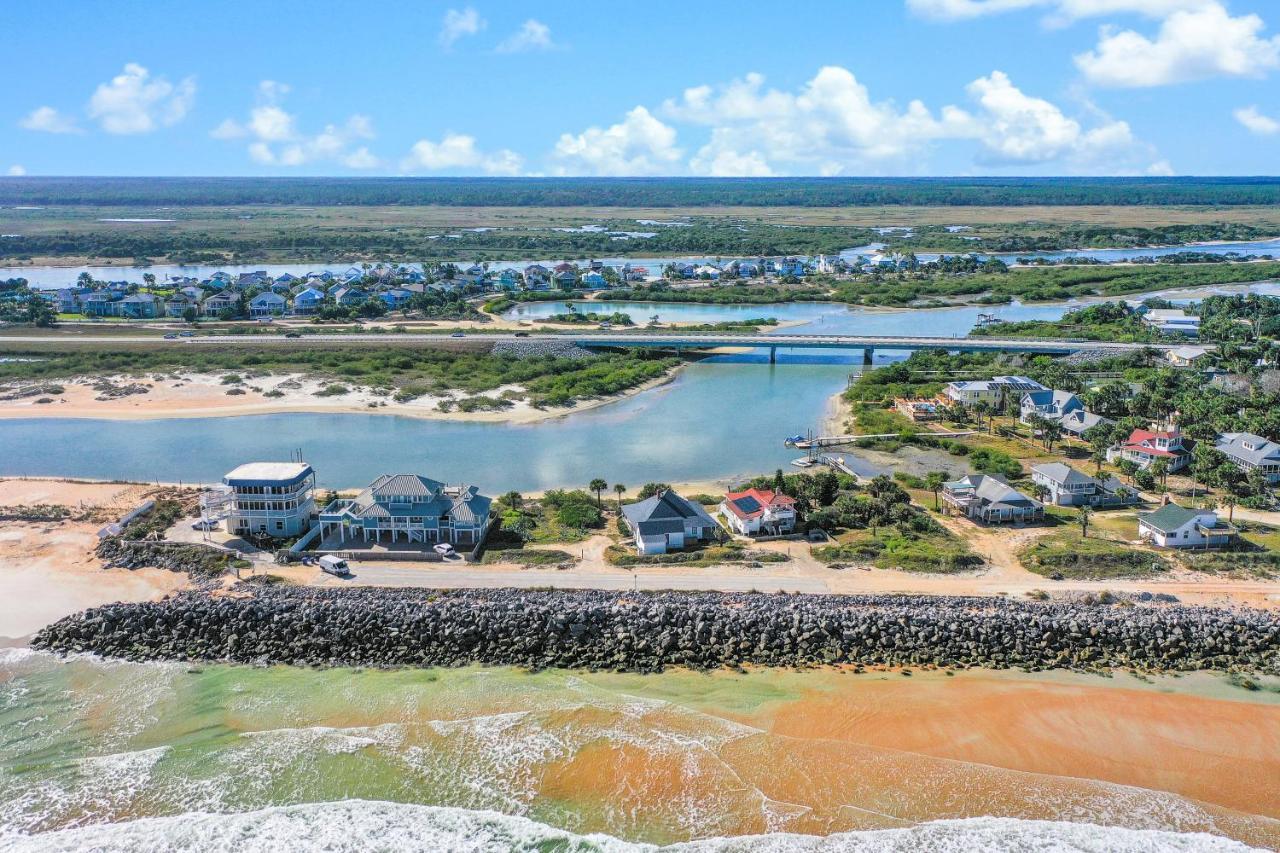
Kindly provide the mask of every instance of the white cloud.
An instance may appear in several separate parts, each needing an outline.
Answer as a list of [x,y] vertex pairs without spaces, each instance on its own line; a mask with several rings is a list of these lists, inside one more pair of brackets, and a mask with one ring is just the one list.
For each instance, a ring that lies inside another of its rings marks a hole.
[[563,133],[553,150],[559,173],[622,176],[676,174],[684,170],[680,162],[683,152],[677,145],[677,130],[654,117],[644,106],[638,106],[627,113],[623,121],[605,128],[591,127],[579,134]]
[[473,173],[477,171],[492,175],[512,175],[519,174],[523,165],[523,157],[508,149],[487,153],[477,148],[475,138],[466,134],[446,133],[440,142],[423,139],[413,145],[409,154],[401,162],[401,170],[408,172],[425,171],[464,170]]
[[1067,24],[1080,19],[1120,14],[1135,14],[1153,18],[1162,18],[1176,11],[1203,8],[1215,0],[906,0],[908,8],[918,16],[940,21],[965,20],[1040,7],[1050,11],[1044,22],[1054,26]]
[[89,101],[88,112],[106,132],[117,134],[134,134],[151,132],[162,126],[170,126],[182,120],[191,107],[196,91],[194,78],[188,77],[174,85],[163,77],[152,78],[147,68],[135,63],[125,64],[123,72],[109,81],[98,86]]
[[241,122],[228,118],[211,131],[212,137],[225,140],[250,138],[247,150],[251,160],[262,165],[296,167],[318,162],[331,162],[355,169],[371,169],[382,165],[382,161],[365,146],[356,146],[362,140],[374,139],[375,135],[371,120],[362,114],[351,115],[343,124],[327,124],[318,134],[308,135],[298,131],[296,116],[285,109],[279,101],[292,90],[287,84],[265,79],[258,85],[258,102],[249,112],[248,121]]
[[530,19],[525,21],[519,30],[501,42],[496,48],[497,52],[504,53],[512,53],[554,49],[557,45],[553,42],[549,26],[535,19]]
[[460,39],[469,36],[476,35],[487,26],[487,22],[473,7],[468,7],[462,10],[452,9],[447,10],[443,18],[441,29],[438,38],[441,45],[447,48],[451,46]]
[[920,171],[931,146],[942,141],[976,144],[976,163],[990,167],[1051,164],[1071,173],[1141,173],[1157,156],[1151,147],[1135,139],[1128,125],[1094,110],[1088,124],[1069,116],[1053,103],[1024,93],[1000,70],[970,83],[966,90],[976,107],[945,106],[933,113],[919,100],[900,108],[890,102],[877,102],[848,69],[827,65],[795,92],[766,88],[762,75],[752,74],[718,87],[703,85],[687,89],[679,99],[665,101],[661,114],[674,120],[711,127],[710,140],[688,161],[689,172],[705,175],[838,174]]
[[14,164],[9,167],[7,171],[7,176],[16,177],[24,176],[27,174],[27,170],[22,165]]
[[1211,2],[1198,9],[1174,12],[1164,19],[1155,38],[1151,39],[1133,30],[1118,31],[1110,27],[1101,28],[1099,42],[1095,49],[1076,56],[1075,63],[1089,81],[1099,85],[1115,87],[1152,87],[1218,76],[1259,77],[1280,65],[1280,37],[1259,37],[1266,24],[1254,13],[1233,18],[1220,3]]
[[1236,120],[1251,132],[1260,135],[1273,135],[1280,132],[1280,122],[1262,113],[1255,105],[1236,109],[1233,114]]
[[77,133],[82,132],[72,117],[63,115],[57,110],[49,106],[40,106],[19,121],[19,126],[28,130],[58,134]]

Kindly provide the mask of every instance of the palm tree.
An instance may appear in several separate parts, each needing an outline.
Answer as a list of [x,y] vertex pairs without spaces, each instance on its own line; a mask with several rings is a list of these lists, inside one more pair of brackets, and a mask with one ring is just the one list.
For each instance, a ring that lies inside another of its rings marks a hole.
[[976,419],[979,431],[982,429],[984,416],[992,412],[992,408],[988,402],[984,400],[979,400],[973,404],[972,409]]
[[1106,454],[1104,450],[1095,450],[1091,455],[1091,461],[1093,461],[1095,465],[1095,477],[1100,476],[1104,462],[1106,461]]
[[1034,497],[1039,501],[1043,502],[1050,492],[1050,490],[1044,485],[1036,482],[1031,488]]
[[1087,538],[1087,534],[1091,516],[1093,512],[1093,508],[1086,504],[1079,507],[1077,519],[1081,529],[1082,538]]
[[589,488],[596,493],[598,506],[603,509],[601,494],[604,490],[608,488],[608,484],[604,479],[598,478],[590,480]]
[[507,506],[513,510],[519,510],[523,503],[523,497],[519,492],[513,490],[504,494],[499,498],[499,502]]
[[621,502],[623,493],[625,492],[627,487],[624,485],[616,482],[613,487],[614,490],[617,495],[618,511],[621,514]]
[[1228,522],[1233,524],[1234,509],[1238,502],[1236,497],[1232,492],[1228,492],[1221,498],[1220,503],[1228,508],[1229,515]]
[[925,480],[926,488],[932,492],[935,500],[935,511],[938,511],[940,507],[939,500],[939,493],[945,484],[947,477],[946,472],[938,471],[932,471],[927,473]]
[[1169,471],[1169,464],[1167,460],[1163,458],[1158,458],[1153,460],[1150,466],[1150,472],[1160,483],[1162,490],[1164,489]]

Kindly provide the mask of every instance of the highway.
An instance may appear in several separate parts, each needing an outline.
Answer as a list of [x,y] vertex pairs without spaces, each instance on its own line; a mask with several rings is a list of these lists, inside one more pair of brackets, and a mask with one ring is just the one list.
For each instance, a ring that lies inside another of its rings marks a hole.
[[433,346],[541,340],[570,341],[584,347],[636,347],[678,349],[695,349],[729,347],[753,347],[799,349],[846,349],[907,351],[926,349],[956,350],[970,352],[997,351],[1062,354],[1084,349],[1118,352],[1138,351],[1147,348],[1165,351],[1181,346],[1173,343],[1153,344],[1085,341],[1081,340],[978,337],[773,334],[727,333],[646,333],[600,332],[552,334],[470,333],[461,338],[443,335],[386,333],[382,334],[302,335],[294,338],[283,335],[205,335],[167,340],[158,336],[85,336],[63,335],[0,336],[0,346],[25,346],[35,344],[110,345],[188,347],[215,345],[300,347],[363,344],[390,346]]

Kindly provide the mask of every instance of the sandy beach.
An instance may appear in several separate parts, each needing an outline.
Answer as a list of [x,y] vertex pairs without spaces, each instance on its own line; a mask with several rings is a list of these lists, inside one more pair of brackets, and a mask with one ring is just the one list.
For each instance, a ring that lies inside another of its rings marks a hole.
[[[673,381],[679,369],[616,395],[578,401],[574,406],[538,408],[521,399],[514,399],[510,408],[496,411],[461,412],[440,410],[440,402],[467,399],[467,394],[426,395],[400,403],[391,395],[347,383],[324,381],[298,374],[282,374],[260,377],[246,377],[242,383],[225,384],[220,376],[193,373],[132,376],[79,377],[56,382],[64,390],[59,394],[37,394],[0,401],[0,419],[45,417],[126,420],[221,417],[289,413],[342,413],[399,415],[425,419],[488,422],[529,423],[553,419],[613,403]],[[146,392],[114,397],[106,396],[96,387],[101,381],[116,386],[137,386]],[[487,397],[523,393],[519,385],[504,385],[482,393]],[[347,389],[342,393],[328,393],[327,387],[338,384]]]
[[94,553],[99,528],[141,503],[154,486],[106,483],[77,483],[65,481],[0,479],[0,512],[43,504],[65,506],[73,512],[73,519],[54,522],[8,520],[0,522],[0,583],[5,591],[0,597],[0,640],[25,637],[51,621],[92,606],[118,601],[155,600],[187,584],[186,576],[156,569],[103,571],[101,560]]

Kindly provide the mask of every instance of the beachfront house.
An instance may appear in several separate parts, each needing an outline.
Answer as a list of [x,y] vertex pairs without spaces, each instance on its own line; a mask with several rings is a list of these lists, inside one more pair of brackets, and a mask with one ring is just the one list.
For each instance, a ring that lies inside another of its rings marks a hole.
[[774,261],[774,269],[777,276],[782,277],[788,276],[801,277],[806,276],[807,270],[804,260],[794,257],[785,257]]
[[164,307],[165,315],[169,317],[180,317],[189,309],[195,309],[198,314],[199,308],[198,301],[193,299],[185,294],[180,292],[172,295],[164,301]]
[[322,541],[329,543],[332,536],[337,536],[337,547],[352,547],[357,544],[398,543],[431,545],[442,543],[464,546],[469,550],[482,541],[492,522],[491,499],[479,494],[476,486],[447,484],[419,475],[402,473],[381,475],[354,498],[335,500],[319,512]]
[[402,308],[407,305],[409,301],[413,296],[413,292],[404,288],[392,288],[378,294],[379,298],[386,304],[388,308],[394,310]]
[[1173,427],[1168,429],[1135,429],[1125,441],[1107,451],[1107,460],[1113,462],[1127,460],[1144,469],[1148,467],[1158,458],[1166,461],[1170,474],[1183,469],[1190,463],[1192,456],[1191,449],[1177,428]]
[[795,527],[797,516],[794,498],[768,490],[750,489],[743,492],[727,493],[717,509],[727,526],[736,533],[752,536],[757,535],[773,536],[791,533]]
[[332,294],[335,302],[341,306],[352,307],[359,305],[367,300],[367,293],[364,289],[348,286],[339,286],[333,290]]
[[939,420],[942,415],[942,405],[937,399],[907,398],[895,398],[894,405],[898,413],[916,422],[921,422]]
[[298,462],[254,462],[239,466],[224,476],[223,483],[232,493],[232,501],[227,505],[226,530],[234,534],[289,538],[298,536],[310,529],[316,509],[314,499],[315,474],[310,464]]
[[250,299],[249,304],[249,317],[258,318],[283,315],[287,308],[287,300],[279,294],[268,290],[260,293]]
[[689,544],[708,541],[718,534],[719,526],[700,504],[688,500],[668,489],[645,500],[622,506],[622,515],[632,536],[634,545],[640,554],[658,554],[685,548]]
[[1221,547],[1231,544],[1236,535],[1236,529],[1231,525],[1218,519],[1215,511],[1186,508],[1174,503],[1169,503],[1155,511],[1138,515],[1139,538],[1156,546],[1172,548],[1206,548]]
[[1056,462],[1031,466],[1032,482],[1047,489],[1048,503],[1059,506],[1122,506],[1136,503],[1139,499],[1136,491],[1125,486],[1113,477],[1103,480],[1089,476],[1064,463]]
[[1146,309],[1142,314],[1142,322],[1149,327],[1155,329],[1163,334],[1174,334],[1189,337],[1198,337],[1200,328],[1200,317],[1190,313],[1183,309]]
[[1017,524],[1030,523],[1043,520],[1045,512],[1043,504],[1013,488],[1004,478],[997,475],[971,474],[959,480],[945,483],[942,496],[948,513],[957,513],[971,519],[990,524],[1013,523]]
[[1259,435],[1248,433],[1222,433],[1215,441],[1214,445],[1216,449],[1226,455],[1231,462],[1247,474],[1259,469],[1268,483],[1274,484],[1280,482],[1280,445]]

